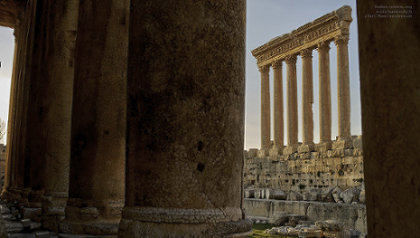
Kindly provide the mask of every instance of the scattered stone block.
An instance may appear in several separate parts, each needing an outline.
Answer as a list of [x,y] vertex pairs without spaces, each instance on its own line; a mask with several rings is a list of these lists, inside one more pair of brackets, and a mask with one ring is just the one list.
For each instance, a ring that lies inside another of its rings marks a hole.
[[336,220],[327,220],[323,221],[317,221],[315,224],[316,227],[324,231],[340,231],[342,230],[344,226],[340,221]]
[[289,155],[297,152],[298,146],[296,145],[288,145],[290,146],[286,146],[283,150],[283,154],[285,155]]
[[352,137],[353,147],[358,150],[361,151],[363,150],[362,137],[363,136],[358,135],[360,136],[354,136]]
[[336,187],[332,189],[331,193],[333,198],[336,203],[342,202],[340,195],[342,191],[343,190],[339,187]]
[[287,200],[294,201],[300,201],[304,198],[303,197],[299,192],[293,191],[289,191],[288,195]]
[[340,193],[340,197],[345,203],[349,204],[353,202],[357,202],[359,199],[360,190],[356,188],[350,188],[343,191]]
[[50,232],[48,231],[39,231],[35,232],[35,237],[38,238],[50,238],[51,236]]
[[266,195],[269,199],[282,200],[286,200],[287,198],[287,194],[283,191],[279,189],[269,189],[271,190],[267,190],[266,192],[268,191],[268,196],[266,193]]
[[251,189],[245,189],[244,192],[244,197],[247,198],[254,198],[255,196],[255,190]]
[[25,219],[30,219],[36,221],[40,221],[42,212],[42,208],[30,208],[24,207],[22,210],[22,218]]
[[29,228],[31,224],[31,220],[29,219],[23,219],[22,218],[21,223],[25,228]]
[[22,223],[20,222],[7,222],[5,223],[6,229],[6,231],[9,233],[16,233],[20,232],[24,230],[24,227]]
[[352,140],[350,139],[341,139],[334,141],[332,145],[332,149],[334,150],[343,149],[343,150],[345,149],[352,148],[353,146]]
[[299,231],[299,235],[298,233],[299,238],[319,238],[323,237],[322,232],[320,229],[314,228],[301,228]]
[[366,198],[365,195],[365,189],[361,190],[359,195],[359,199],[358,199],[360,203],[365,203]]

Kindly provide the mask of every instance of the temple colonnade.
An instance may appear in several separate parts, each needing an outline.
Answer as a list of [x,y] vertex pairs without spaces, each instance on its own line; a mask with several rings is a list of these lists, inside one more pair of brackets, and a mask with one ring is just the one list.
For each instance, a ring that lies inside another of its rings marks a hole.
[[[290,154],[296,152],[309,152],[315,149],[324,150],[331,149],[332,146],[339,148],[348,148],[351,142],[350,125],[350,99],[348,45],[349,35],[349,26],[352,20],[350,7],[345,6],[335,11],[325,15],[289,33],[276,38],[252,51],[253,55],[257,58],[257,62],[261,75],[261,151],[266,155],[270,150],[276,153]],[[329,55],[330,43],[333,41],[337,47],[337,67],[338,131],[338,140],[332,144],[331,137],[331,99],[330,76],[330,59]],[[319,58],[319,124],[320,144],[314,145],[314,131],[312,106],[314,102],[313,93],[313,78],[312,51],[317,49]],[[302,142],[298,143],[298,108],[296,63],[299,55],[302,61],[302,96],[301,100],[302,110]],[[271,67],[274,75],[273,120],[274,138],[273,145],[271,145],[271,125],[270,120],[271,114],[269,77]],[[284,133],[284,120],[283,97],[284,92],[286,96],[286,114],[287,142],[283,143]],[[286,66],[286,90],[282,89],[282,75],[283,61]]]

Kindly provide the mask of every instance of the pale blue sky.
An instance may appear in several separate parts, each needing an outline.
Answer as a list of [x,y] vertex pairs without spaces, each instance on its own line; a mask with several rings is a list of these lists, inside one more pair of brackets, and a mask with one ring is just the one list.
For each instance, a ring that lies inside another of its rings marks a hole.
[[[0,118],[5,121],[7,121],[8,117],[10,91],[11,77],[13,63],[14,43],[14,39],[13,30],[10,28],[0,27],[0,59],[1,63],[0,74]],[[6,140],[0,142],[1,144]]]
[[[357,24],[355,0],[272,0],[247,0],[246,79],[246,106],[245,129],[245,148],[260,148],[260,77],[255,58],[251,55],[251,51],[275,37],[291,31],[311,21],[344,5],[349,5],[353,9],[352,13],[353,21],[350,26],[349,56],[350,60],[351,114],[351,131],[353,135],[361,135],[361,123],[358,57]],[[12,69],[14,42],[13,29],[0,27],[0,60],[2,64],[0,71],[0,118],[7,121],[10,87],[10,80]],[[336,50],[335,45],[331,42],[330,61],[332,108],[332,140],[337,134],[337,119]],[[314,94],[314,128],[315,142],[319,142],[318,99],[318,57],[317,52],[313,50]],[[299,115],[299,140],[301,140],[301,108],[300,104],[301,98],[301,62],[299,57],[297,64]],[[270,76],[270,90],[272,90],[272,70]],[[285,69],[283,77],[285,79]],[[285,130],[285,139],[287,134]]]
[[[289,32],[313,20],[337,9],[344,5],[349,5],[352,9],[352,15],[353,21],[350,26],[349,54],[350,74],[351,102],[351,133],[354,135],[361,135],[361,119],[359,79],[358,46],[356,6],[355,0],[266,0],[247,0],[247,6],[246,61],[246,97],[245,148],[260,148],[260,74],[257,67],[255,58],[252,55],[250,51],[278,36]],[[332,140],[338,135],[337,114],[337,83],[336,85],[337,71],[336,46],[331,42],[330,59],[331,93],[332,99]],[[314,102],[314,132],[315,142],[319,142],[318,97],[318,55],[316,50],[313,50]],[[301,100],[301,60],[298,56],[297,66],[298,94],[299,140],[301,141]],[[273,77],[271,68],[270,75],[270,82],[271,98],[273,93]],[[286,70],[283,70],[283,90],[285,89]],[[286,101],[286,92],[283,91],[284,104]],[[273,117],[273,104],[271,99],[271,105],[272,109],[271,114]],[[286,124],[286,111],[284,111],[284,119]],[[285,128],[285,142],[287,133]]]

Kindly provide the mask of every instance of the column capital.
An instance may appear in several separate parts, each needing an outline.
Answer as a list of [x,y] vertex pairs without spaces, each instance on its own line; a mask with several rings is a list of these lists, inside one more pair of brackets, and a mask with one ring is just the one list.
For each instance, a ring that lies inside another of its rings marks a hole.
[[270,67],[270,65],[262,65],[264,66],[260,66],[258,67],[260,72],[263,73],[265,73],[269,71]]
[[312,59],[312,49],[305,49],[301,51],[300,54],[302,58],[311,57]]
[[328,51],[330,48],[329,44],[331,43],[329,41],[325,41],[320,43],[317,45],[317,46],[318,51]]
[[285,59],[286,64],[296,64],[297,57],[295,56],[297,55],[288,55],[290,56],[286,56]]
[[349,40],[349,36],[347,35],[342,35],[338,36],[334,38],[334,42],[336,46],[344,44],[347,45]]
[[283,61],[279,60],[272,63],[272,68],[275,69],[279,69],[280,68],[281,70],[282,66],[282,62]]

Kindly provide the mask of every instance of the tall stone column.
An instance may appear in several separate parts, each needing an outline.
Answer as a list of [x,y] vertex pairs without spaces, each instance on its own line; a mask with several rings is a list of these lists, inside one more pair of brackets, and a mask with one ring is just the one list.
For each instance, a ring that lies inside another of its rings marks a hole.
[[[31,194],[28,199],[29,206],[38,208],[41,213],[41,204],[43,209],[43,226],[57,231],[59,219],[64,219],[64,209],[67,201],[70,158],[70,140],[74,69],[74,53],[78,16],[78,0],[64,0],[57,3],[51,0],[45,1],[38,1],[38,8],[43,10],[43,14],[37,17],[35,37],[37,45],[32,52],[34,58],[31,70],[31,90],[29,96],[27,131],[26,147],[25,148],[27,185],[31,190]],[[62,14],[53,14],[58,12]]]
[[330,75],[329,52],[329,42],[323,42],[318,45],[319,65],[319,113],[320,133],[320,137],[319,150],[323,151],[327,150],[331,148],[331,105],[330,82]]
[[303,127],[302,133],[303,143],[299,148],[299,152],[309,152],[314,149],[313,136],[313,113],[312,109],[313,101],[313,81],[312,58],[312,49],[305,49],[300,53],[302,60],[302,121],[302,129]]
[[79,18],[76,47],[74,89],[73,103],[69,197],[66,209],[66,219],[60,223],[60,231],[67,233],[106,235],[117,235],[124,200],[126,136],[126,106],[128,42],[129,1],[114,0],[104,1],[94,0],[96,1],[80,1],[79,10]]
[[350,97],[349,74],[349,70],[348,47],[348,36],[344,35],[336,38],[335,43],[337,47],[337,75],[338,111],[338,139],[341,143],[340,147],[349,147],[351,143],[350,124]]
[[28,177],[27,176],[27,167],[24,154],[25,150],[27,118],[28,102],[28,98],[31,82],[31,75],[33,55],[34,37],[34,22],[36,22],[37,1],[29,1],[26,5],[24,10],[18,14],[15,35],[17,44],[16,49],[16,55],[12,78],[10,113],[8,132],[7,151],[7,180],[1,196],[10,200],[17,200],[27,205],[28,188],[26,189]]
[[274,73],[274,145],[276,149],[281,149],[284,145],[284,130],[283,107],[283,93],[282,70],[282,61],[277,61],[272,64],[273,69]]
[[126,197],[126,204],[120,226],[119,237],[227,237],[235,236],[244,237],[251,231],[251,222],[245,219],[242,210],[242,173],[243,151],[245,68],[245,0],[220,0],[216,2],[204,0],[188,1],[143,0],[131,0],[128,87],[127,170]]
[[15,135],[14,130],[15,126],[16,114],[16,104],[17,84],[18,78],[17,80],[18,70],[18,62],[19,62],[18,58],[20,58],[21,47],[19,43],[19,31],[20,25],[19,23],[15,25],[14,34],[15,42],[13,67],[11,81],[10,97],[9,104],[9,108],[7,132],[6,162],[5,167],[5,173],[4,184],[2,190],[2,197],[5,198],[6,194],[10,193],[10,189],[14,187],[14,180],[12,175],[14,171],[13,169],[15,161],[11,159],[12,151],[13,139],[12,139]]
[[270,67],[268,66],[263,66],[259,68],[259,70],[261,74],[261,149],[267,152],[270,147],[271,142],[270,138],[271,130],[270,124],[271,126],[271,118],[270,111],[271,109],[270,104],[270,100],[269,77],[269,71]]
[[288,144],[284,151],[285,154],[289,154],[293,153],[297,151],[298,139],[298,123],[297,88],[296,62],[297,58],[296,55],[290,55],[292,56],[287,56],[285,60],[287,65],[287,130]]

